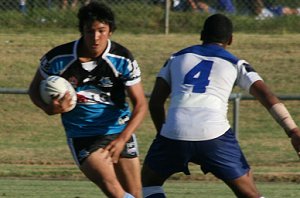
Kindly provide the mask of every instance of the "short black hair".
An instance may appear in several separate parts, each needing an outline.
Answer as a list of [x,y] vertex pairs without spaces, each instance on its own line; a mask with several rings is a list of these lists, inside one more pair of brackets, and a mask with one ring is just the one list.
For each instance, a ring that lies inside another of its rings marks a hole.
[[221,43],[225,44],[226,43],[231,39],[233,31],[233,27],[232,22],[229,18],[222,14],[215,14],[210,16],[205,20],[202,32],[201,33],[201,40],[205,43]]
[[92,1],[92,2],[80,8],[78,13],[77,16],[79,20],[79,30],[81,33],[82,34],[83,33],[84,25],[88,24],[86,23],[91,23],[95,21],[95,20],[108,24],[110,28],[110,32],[111,32],[115,31],[116,27],[114,14],[110,7],[102,3],[96,2],[97,1]]

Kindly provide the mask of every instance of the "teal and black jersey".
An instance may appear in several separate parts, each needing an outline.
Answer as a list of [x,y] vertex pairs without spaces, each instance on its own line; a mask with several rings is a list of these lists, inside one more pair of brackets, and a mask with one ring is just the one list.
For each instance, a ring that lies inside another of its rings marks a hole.
[[62,114],[62,121],[66,131],[67,137],[71,138],[78,137],[83,137],[99,135],[114,134],[122,132],[131,114],[128,103],[126,101],[125,86],[131,86],[141,81],[141,75],[139,67],[129,50],[117,43],[109,40],[108,45],[103,54],[94,61],[83,63],[80,62],[77,53],[79,40],[61,45],[54,48],[47,53],[41,58],[40,71],[45,78],[50,75],[56,75],[61,76],[68,80],[73,86],[77,93],[77,105],[72,111]]

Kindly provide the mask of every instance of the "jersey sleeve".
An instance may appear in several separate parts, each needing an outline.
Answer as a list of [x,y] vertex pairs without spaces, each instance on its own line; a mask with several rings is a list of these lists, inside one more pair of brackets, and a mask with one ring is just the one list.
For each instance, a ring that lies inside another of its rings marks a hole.
[[141,80],[141,71],[139,66],[137,62],[130,51],[125,47],[121,45],[120,44],[109,40],[107,50],[103,55],[102,57],[109,65],[113,71],[116,77],[120,77],[122,81],[125,86],[131,86],[140,82]]
[[157,76],[158,77],[162,78],[163,79],[170,85],[171,83],[170,69],[172,58],[170,58],[170,59],[166,61],[162,68],[160,70]]
[[51,75],[50,70],[51,72],[51,65],[50,65],[48,60],[45,54],[40,60],[39,70],[42,76],[46,78],[47,76]]
[[250,64],[243,60],[239,60],[237,64],[238,74],[236,82],[236,86],[237,85],[248,92],[249,94],[249,90],[252,84],[257,81],[259,80],[263,80],[258,73],[254,70]]
[[136,60],[133,60],[133,61],[129,63],[127,68],[128,68],[127,72],[125,74],[126,79],[125,84],[127,86],[131,86],[141,81],[141,73],[140,68]]
[[76,59],[74,52],[76,48],[78,41],[73,41],[56,47],[47,52],[40,60],[40,64],[39,68],[40,72],[43,77],[46,77],[50,75],[61,75]]

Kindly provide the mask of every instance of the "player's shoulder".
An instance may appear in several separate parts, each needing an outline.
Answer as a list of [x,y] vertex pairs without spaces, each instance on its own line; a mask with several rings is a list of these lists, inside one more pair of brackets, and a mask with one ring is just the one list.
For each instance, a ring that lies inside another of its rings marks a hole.
[[56,46],[50,50],[46,53],[47,58],[50,59],[56,56],[60,56],[72,54],[74,53],[74,49],[76,42],[77,41],[74,41],[66,43]]
[[198,45],[191,45],[193,46],[189,46],[180,50],[179,51],[174,53],[172,56],[174,57],[179,56],[185,54],[190,54],[188,53],[194,54],[192,53],[196,54],[199,53],[199,48],[202,46]]
[[185,54],[191,54],[199,56],[208,57],[213,58],[211,57],[219,58],[223,59],[233,64],[237,64],[239,60],[239,58],[234,55],[230,52],[222,47],[216,44],[204,44],[200,45],[193,45],[183,49],[174,54],[173,56],[179,56]]
[[133,60],[133,56],[131,52],[128,48],[123,45],[119,43],[114,41],[110,41],[111,45],[110,46],[109,53],[112,54]]

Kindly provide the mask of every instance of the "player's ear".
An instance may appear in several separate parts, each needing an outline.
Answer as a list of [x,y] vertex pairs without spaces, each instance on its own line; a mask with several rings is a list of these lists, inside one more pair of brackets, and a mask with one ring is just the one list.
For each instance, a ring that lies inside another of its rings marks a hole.
[[203,41],[204,41],[204,35],[203,31],[201,31],[200,36],[200,40]]
[[233,36],[231,35],[228,41],[228,44],[226,45],[231,45],[233,40]]

